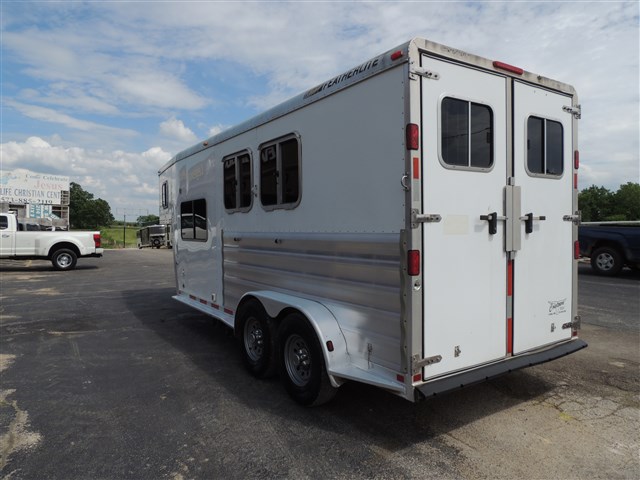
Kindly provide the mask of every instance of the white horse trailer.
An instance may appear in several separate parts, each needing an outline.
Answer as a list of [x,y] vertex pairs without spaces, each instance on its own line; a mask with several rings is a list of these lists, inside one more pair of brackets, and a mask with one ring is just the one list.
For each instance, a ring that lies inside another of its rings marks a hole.
[[486,59],[422,39],[413,39],[241,124],[179,153],[159,171],[163,214],[171,218],[177,288],[175,299],[221,320],[235,330],[247,369],[258,378],[278,373],[290,395],[301,404],[312,405],[326,401],[349,379],[373,385],[414,401],[567,355],[586,346],[577,336],[577,222],[577,122],[581,110],[573,87],[503,63]]

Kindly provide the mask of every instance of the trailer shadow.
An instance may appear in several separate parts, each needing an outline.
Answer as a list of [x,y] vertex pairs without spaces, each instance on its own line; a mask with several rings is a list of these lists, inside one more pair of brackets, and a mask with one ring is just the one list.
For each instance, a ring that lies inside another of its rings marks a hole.
[[301,428],[308,430],[312,428],[351,437],[356,442],[368,442],[392,451],[406,448],[417,442],[426,441],[437,444],[439,436],[493,414],[545,395],[555,386],[527,371],[518,371],[497,379],[414,404],[377,388],[353,382],[343,385],[332,403],[314,408],[299,407],[289,398],[277,379],[255,380],[243,367],[236,340],[228,327],[171,299],[174,289],[124,291],[123,294],[128,311],[146,328],[164,341],[167,348],[176,350],[210,378],[213,386],[220,387],[241,407],[249,412],[258,411],[278,419],[277,424],[287,432]]

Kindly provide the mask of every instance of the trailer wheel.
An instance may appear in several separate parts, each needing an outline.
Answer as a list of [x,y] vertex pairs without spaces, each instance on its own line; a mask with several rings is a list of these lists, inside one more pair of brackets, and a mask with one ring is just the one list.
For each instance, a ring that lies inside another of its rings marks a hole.
[[268,378],[275,374],[277,366],[275,358],[276,346],[276,330],[274,322],[258,301],[249,301],[241,306],[237,313],[240,323],[238,331],[243,362],[250,373],[258,378]]
[[72,250],[63,248],[58,250],[52,255],[51,260],[53,267],[57,270],[70,270],[74,268],[77,262],[77,257],[76,253]]
[[303,315],[295,312],[286,316],[280,327],[278,335],[278,350],[280,373],[281,379],[289,395],[299,404],[307,406],[317,406],[328,402],[335,396],[337,389],[332,386],[328,377],[321,347],[314,329]]
[[593,252],[591,256],[591,265],[595,272],[601,275],[610,276],[614,276],[618,274],[623,267],[623,261],[622,256],[615,248],[609,247],[600,247]]

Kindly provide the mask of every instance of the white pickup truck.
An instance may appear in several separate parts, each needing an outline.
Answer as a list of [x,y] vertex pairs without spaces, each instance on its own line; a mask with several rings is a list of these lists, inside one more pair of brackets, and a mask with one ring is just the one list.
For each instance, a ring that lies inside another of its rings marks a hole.
[[16,216],[11,213],[0,213],[0,258],[5,259],[26,260],[41,259],[50,260],[56,270],[70,270],[74,268],[79,257],[101,257],[103,253],[101,246],[101,239],[99,230],[91,232],[85,231],[20,231]]

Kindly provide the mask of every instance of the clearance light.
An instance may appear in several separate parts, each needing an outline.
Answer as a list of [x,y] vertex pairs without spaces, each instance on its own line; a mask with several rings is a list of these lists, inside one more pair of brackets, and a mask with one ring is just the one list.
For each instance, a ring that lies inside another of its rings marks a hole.
[[390,59],[393,61],[400,59],[403,55],[403,52],[399,50],[395,52],[390,55]]
[[521,68],[501,62],[497,61],[494,61],[493,64],[494,68],[495,68],[507,71],[514,73],[518,75],[522,75],[525,71]]
[[411,123],[406,125],[406,144],[407,150],[419,150],[419,125]]
[[579,151],[577,150],[575,151],[574,152],[574,169],[577,170],[579,169],[580,162],[579,161]]
[[408,274],[411,276],[416,276],[420,275],[420,250],[408,250]]
[[574,259],[576,259],[576,260],[580,258],[580,246],[579,241],[575,241],[574,244]]

